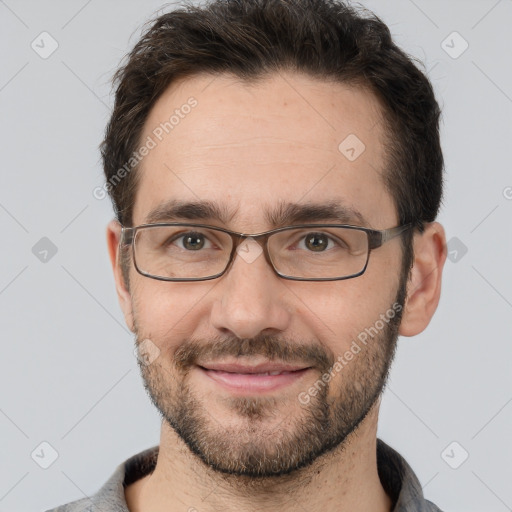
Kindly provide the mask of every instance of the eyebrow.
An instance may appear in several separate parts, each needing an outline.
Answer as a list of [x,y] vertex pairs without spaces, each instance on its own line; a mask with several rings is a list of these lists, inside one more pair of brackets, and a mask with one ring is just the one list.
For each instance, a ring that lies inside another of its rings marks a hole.
[[[271,229],[300,223],[321,222],[331,222],[345,224],[351,224],[363,226],[368,226],[368,222],[362,214],[354,208],[343,204],[340,200],[332,200],[321,203],[298,203],[282,202],[272,209],[264,212],[266,222],[270,225]],[[227,226],[235,216],[238,210],[229,210],[226,206],[210,201],[183,201],[173,199],[158,205],[149,212],[145,220],[145,224],[161,223],[185,220],[217,221]]]

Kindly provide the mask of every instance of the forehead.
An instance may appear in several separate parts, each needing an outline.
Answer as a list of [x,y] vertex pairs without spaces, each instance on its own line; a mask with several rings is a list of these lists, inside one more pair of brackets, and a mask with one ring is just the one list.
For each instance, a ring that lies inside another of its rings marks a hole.
[[381,118],[381,107],[374,95],[363,89],[307,77],[303,75],[282,72],[249,83],[228,75],[196,76],[181,80],[167,89],[153,107],[144,126],[140,143],[150,148],[139,165],[140,178],[135,198],[134,224],[149,222],[154,211],[176,201],[217,204],[220,209],[229,212],[229,227],[247,232],[269,229],[268,221],[282,205],[308,205],[336,204],[367,220],[371,227],[379,227],[379,220],[387,226],[395,219],[393,201],[385,189],[382,174],[385,165],[383,142],[384,127]]

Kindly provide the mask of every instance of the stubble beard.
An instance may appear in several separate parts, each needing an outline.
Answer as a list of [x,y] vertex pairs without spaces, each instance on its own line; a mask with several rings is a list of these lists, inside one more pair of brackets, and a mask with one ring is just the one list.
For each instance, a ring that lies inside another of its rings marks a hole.
[[[319,383],[324,373],[331,373],[336,357],[317,344],[299,344],[265,335],[245,340],[220,338],[213,341],[187,340],[175,351],[170,369],[167,363],[172,359],[161,354],[157,360],[148,365],[138,361],[145,389],[163,419],[202,462],[215,471],[229,475],[262,479],[287,475],[310,465],[321,456],[337,449],[342,451],[347,440],[367,416],[383,392],[395,352],[402,311],[401,307],[379,333],[369,340],[333,381],[317,386],[317,395],[311,395],[308,404],[302,404],[297,397],[282,399],[277,393],[273,396],[224,397],[221,401],[222,410],[229,409],[229,417],[236,416],[236,422],[227,425],[216,403],[197,395],[189,383],[188,375],[196,360],[205,356],[245,356],[258,355],[282,361],[314,363]],[[405,283],[402,279],[394,305],[403,306],[405,295]],[[145,339],[135,321],[136,344]],[[283,411],[290,411],[290,400],[293,413],[283,417]],[[334,381],[339,389],[331,390]]]

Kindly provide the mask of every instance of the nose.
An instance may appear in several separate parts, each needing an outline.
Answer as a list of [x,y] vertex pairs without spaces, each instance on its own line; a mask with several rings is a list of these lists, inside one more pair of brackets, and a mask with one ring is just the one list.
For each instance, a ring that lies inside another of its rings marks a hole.
[[280,277],[276,275],[270,265],[265,258],[261,245],[249,237],[238,248],[231,266],[224,275],[219,278],[223,281],[215,287],[217,295],[211,311],[211,321],[213,326],[224,334],[234,335],[240,338],[251,338],[265,331],[266,333],[286,330],[289,326],[291,321],[291,305],[286,302],[286,289]]

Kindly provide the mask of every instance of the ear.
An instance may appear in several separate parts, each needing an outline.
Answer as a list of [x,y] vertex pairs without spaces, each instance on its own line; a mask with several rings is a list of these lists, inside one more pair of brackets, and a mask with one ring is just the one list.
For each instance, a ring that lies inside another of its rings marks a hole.
[[414,254],[414,260],[409,280],[407,284],[407,296],[399,332],[402,336],[413,336],[419,334],[426,328],[438,306],[441,290],[442,273],[447,254],[445,232],[443,226],[436,222],[426,224],[424,233],[415,233],[413,240]]
[[118,221],[114,220],[108,224],[106,231],[107,244],[114,275],[115,282],[119,303],[123,312],[127,326],[134,333],[134,320],[131,294],[127,288],[124,279],[120,263],[119,244],[122,228]]

